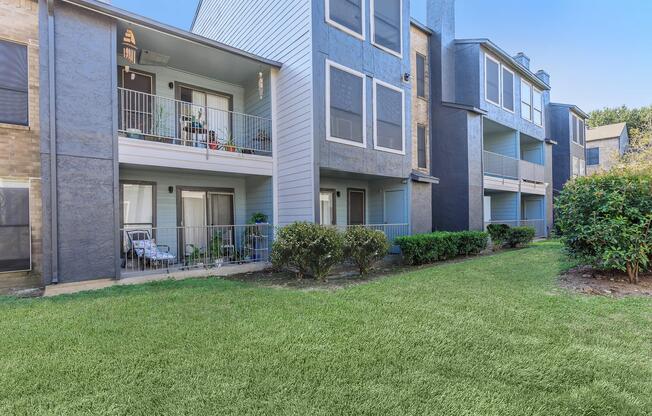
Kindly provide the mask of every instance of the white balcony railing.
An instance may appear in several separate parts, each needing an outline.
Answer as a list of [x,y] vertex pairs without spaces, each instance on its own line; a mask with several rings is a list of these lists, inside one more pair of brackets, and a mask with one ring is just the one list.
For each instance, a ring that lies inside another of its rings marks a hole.
[[251,224],[249,225],[227,225],[184,227],[128,227],[120,230],[122,242],[122,274],[165,273],[202,268],[211,268],[229,264],[238,264],[268,261],[273,229],[270,224]]
[[195,147],[211,150],[219,150],[254,154],[271,155],[272,149],[272,124],[271,119],[198,105],[182,101],[122,88],[118,88],[119,117],[118,131],[127,137]]
[[512,179],[516,180],[521,179],[538,183],[545,183],[545,167],[540,164],[534,163],[487,151],[483,151],[484,174],[507,179]]
[[533,220],[496,220],[485,222],[485,230],[489,224],[505,224],[511,227],[522,226],[527,226],[535,229],[535,237],[547,237],[546,223],[544,219],[535,219]]

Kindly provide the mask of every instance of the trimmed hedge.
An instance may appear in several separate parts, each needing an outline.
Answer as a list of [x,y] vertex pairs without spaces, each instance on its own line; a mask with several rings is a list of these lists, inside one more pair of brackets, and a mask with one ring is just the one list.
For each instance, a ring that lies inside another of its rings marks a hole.
[[530,243],[534,238],[536,233],[534,227],[524,226],[517,227],[510,227],[505,242],[509,247],[514,248],[521,245],[525,245]]
[[487,230],[491,238],[492,244],[497,247],[501,247],[504,244],[508,237],[510,228],[508,224],[490,224],[487,226]]
[[436,232],[425,234],[420,234],[409,236],[398,237],[394,242],[400,247],[405,262],[413,265],[424,264],[451,259],[461,255],[477,254],[486,248],[488,239],[488,234],[484,232],[474,231],[463,231],[461,232]]

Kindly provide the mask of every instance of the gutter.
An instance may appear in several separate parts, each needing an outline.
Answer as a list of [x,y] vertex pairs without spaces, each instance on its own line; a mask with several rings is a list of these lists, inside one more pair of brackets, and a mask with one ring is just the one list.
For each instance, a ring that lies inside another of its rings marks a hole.
[[48,10],[48,72],[49,138],[50,190],[50,223],[51,231],[50,235],[51,253],[50,259],[51,263],[51,283],[55,284],[59,282],[58,273],[58,214],[57,207],[58,203],[57,186],[57,158],[56,135],[56,104],[55,67],[54,10],[54,0],[47,0]]

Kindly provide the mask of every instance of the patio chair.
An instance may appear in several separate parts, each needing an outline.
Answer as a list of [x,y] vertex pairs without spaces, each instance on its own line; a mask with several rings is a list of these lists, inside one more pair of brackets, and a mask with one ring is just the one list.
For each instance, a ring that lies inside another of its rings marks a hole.
[[158,244],[153,239],[149,230],[131,230],[126,232],[129,242],[128,251],[132,252],[138,259],[142,269],[144,269],[146,264],[155,265],[159,263],[164,264],[168,267],[174,262],[175,256],[170,253],[170,248],[168,245]]

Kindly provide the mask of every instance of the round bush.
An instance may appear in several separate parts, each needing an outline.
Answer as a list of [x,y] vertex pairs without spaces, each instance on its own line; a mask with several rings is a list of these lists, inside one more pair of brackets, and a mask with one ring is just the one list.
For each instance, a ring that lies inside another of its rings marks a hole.
[[599,268],[614,269],[627,272],[631,282],[637,282],[640,271],[649,269],[652,252],[652,175],[645,173],[622,172],[618,173],[607,173],[578,178],[566,184],[556,201],[556,226],[560,233],[563,243],[570,254],[581,261]]
[[387,255],[390,246],[386,236],[382,231],[374,230],[360,226],[348,227],[344,235],[344,256],[352,261],[358,267],[360,276],[367,274],[375,262],[379,261]]

